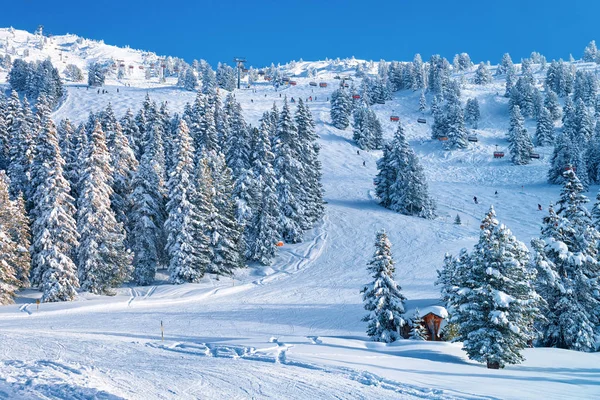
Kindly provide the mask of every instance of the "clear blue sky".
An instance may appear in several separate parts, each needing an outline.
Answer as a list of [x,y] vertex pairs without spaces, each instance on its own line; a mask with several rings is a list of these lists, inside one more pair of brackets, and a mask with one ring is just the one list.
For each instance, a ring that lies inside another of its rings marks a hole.
[[335,0],[272,1],[260,0],[235,1],[223,0],[119,0],[79,1],[67,0],[7,0],[0,11],[0,26],[34,31],[39,24],[44,25],[47,32],[55,34],[73,33],[92,39],[103,39],[106,43],[153,51],[159,54],[182,57],[188,61],[203,58],[214,64],[220,61],[230,62],[234,56],[246,56],[250,65],[259,66],[302,58],[306,60],[353,56],[364,59],[409,60],[418,51],[426,60],[431,54],[438,53],[450,59],[458,52],[468,52],[473,60],[498,62],[504,52],[510,52],[515,61],[535,50],[549,58],[568,58],[569,52],[579,59],[586,44],[597,36],[600,4],[597,0],[546,1],[514,0],[489,1],[483,0],[383,0],[379,1]]

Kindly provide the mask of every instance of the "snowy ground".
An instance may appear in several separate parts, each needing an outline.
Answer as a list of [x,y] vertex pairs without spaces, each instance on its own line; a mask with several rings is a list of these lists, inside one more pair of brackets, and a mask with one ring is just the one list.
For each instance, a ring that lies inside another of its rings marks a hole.
[[[389,345],[370,342],[365,338],[360,287],[370,280],[365,266],[373,251],[374,232],[383,227],[389,232],[397,267],[397,276],[411,308],[436,304],[439,293],[434,283],[445,252],[457,253],[461,247],[472,246],[478,238],[479,220],[493,203],[499,218],[525,243],[538,234],[542,215],[536,204],[547,205],[558,198],[559,188],[544,183],[551,148],[538,149],[543,158],[527,166],[513,167],[507,159],[493,160],[494,147],[506,148],[505,134],[508,123],[506,99],[495,94],[503,91],[503,81],[483,88],[466,87],[462,99],[477,95],[482,109],[478,143],[463,152],[444,152],[440,144],[429,139],[431,116],[426,114],[429,124],[417,124],[419,93],[400,92],[391,103],[375,107],[389,138],[397,125],[388,120],[391,113],[400,115],[408,135],[425,168],[433,197],[438,200],[440,218],[430,221],[398,215],[377,205],[373,195],[373,180],[380,151],[355,153],[350,130],[340,131],[330,126],[328,97],[338,83],[330,73],[320,76],[330,87],[323,89],[308,86],[309,78],[297,78],[298,85],[276,92],[270,85],[258,84],[255,89],[235,92],[249,122],[254,123],[273,103],[282,104],[280,93],[295,98],[317,97],[310,105],[320,137],[327,206],[324,222],[306,235],[305,243],[284,246],[272,268],[249,268],[238,273],[234,279],[212,280],[208,276],[202,284],[174,286],[158,281],[156,286],[122,288],[116,297],[82,296],[78,302],[35,305],[36,291],[25,291],[15,305],[0,308],[0,398],[98,398],[103,399],[272,398],[276,399],[383,398],[600,398],[600,353],[588,354],[552,349],[527,349],[525,363],[495,372],[468,360],[458,344],[403,341]],[[136,112],[147,92],[155,101],[169,101],[170,112],[181,112],[186,101],[192,101],[195,94],[172,87],[130,87],[111,85],[105,95],[77,86],[69,87],[67,99],[54,117],[84,121],[89,111],[100,111],[110,102],[119,117],[130,107]],[[458,212],[465,224],[457,227],[452,222]],[[161,337],[160,321],[164,324],[164,341]],[[477,196],[481,204],[475,206],[472,197]]]

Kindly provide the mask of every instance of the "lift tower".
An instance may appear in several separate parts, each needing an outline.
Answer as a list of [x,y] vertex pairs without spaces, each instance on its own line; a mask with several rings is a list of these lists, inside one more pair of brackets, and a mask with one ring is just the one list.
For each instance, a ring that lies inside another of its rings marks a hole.
[[244,68],[244,64],[246,61],[245,57],[236,57],[232,60],[237,64],[237,88],[240,89],[241,73],[241,72]]

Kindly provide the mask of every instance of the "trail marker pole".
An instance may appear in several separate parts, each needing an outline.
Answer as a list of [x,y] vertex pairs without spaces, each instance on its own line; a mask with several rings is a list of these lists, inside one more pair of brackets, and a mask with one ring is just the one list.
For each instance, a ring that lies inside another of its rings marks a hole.
[[164,327],[162,319],[160,322],[161,334],[161,341],[165,342],[164,341]]
[[38,299],[36,299],[36,310],[39,311],[40,300]]

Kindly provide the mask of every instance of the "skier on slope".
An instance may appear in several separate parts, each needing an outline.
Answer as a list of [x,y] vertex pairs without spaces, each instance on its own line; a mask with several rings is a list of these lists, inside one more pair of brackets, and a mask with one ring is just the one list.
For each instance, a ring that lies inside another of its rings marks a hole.
[[541,204],[538,204],[538,211],[542,211],[542,207]]
[[475,204],[478,204],[478,201],[476,196],[474,196],[473,199]]

